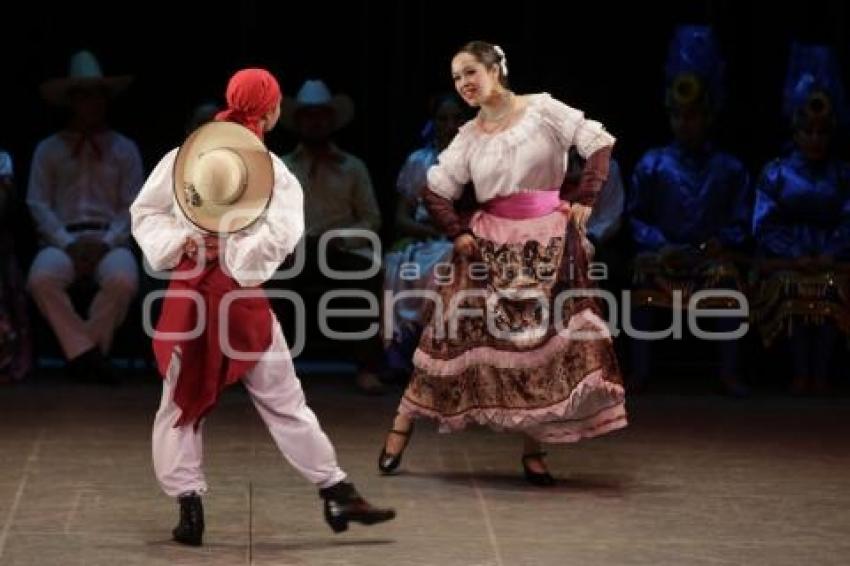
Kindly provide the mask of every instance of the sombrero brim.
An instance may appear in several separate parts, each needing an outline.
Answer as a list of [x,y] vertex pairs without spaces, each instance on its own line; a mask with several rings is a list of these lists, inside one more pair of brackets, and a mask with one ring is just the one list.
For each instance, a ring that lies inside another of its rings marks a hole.
[[[173,174],[173,186],[174,196],[181,210],[188,220],[204,231],[221,234],[229,234],[243,230],[251,226],[263,215],[270,204],[274,183],[274,170],[271,156],[261,140],[247,128],[232,122],[210,122],[195,130],[181,146],[175,159]],[[191,184],[193,169],[200,155],[207,151],[226,147],[240,155],[247,169],[247,180],[245,188],[238,200],[230,205],[224,206],[209,202],[203,202],[198,206],[194,206],[188,201],[186,187]]]
[[40,87],[40,93],[47,102],[59,106],[66,106],[69,102],[68,94],[75,89],[102,88],[111,96],[116,95],[125,90],[132,82],[134,77],[127,75],[107,77],[73,78],[57,78],[46,81]]
[[300,103],[295,99],[286,97],[281,101],[281,113],[280,122],[283,127],[289,130],[293,131],[297,130],[295,119],[298,110],[312,106],[329,106],[334,112],[335,119],[332,129],[336,131],[346,126],[354,118],[354,105],[353,100],[348,96],[343,94],[339,94],[332,97],[331,101],[326,104],[313,105]]

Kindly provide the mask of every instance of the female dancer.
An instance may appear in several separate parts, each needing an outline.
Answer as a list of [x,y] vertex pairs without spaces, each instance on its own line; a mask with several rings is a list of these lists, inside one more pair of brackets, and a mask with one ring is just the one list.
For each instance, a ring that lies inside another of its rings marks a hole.
[[[431,309],[431,323],[425,330],[413,358],[415,368],[378,462],[383,473],[396,470],[416,417],[437,419],[441,431],[459,430],[472,423],[524,434],[522,462],[527,480],[536,485],[551,485],[555,482],[546,469],[541,444],[573,442],[624,427],[626,423],[622,382],[607,327],[600,317],[597,303],[583,291],[589,287],[585,230],[590,205],[605,179],[614,139],[598,123],[546,94],[518,95],[508,89],[505,53],[497,46],[475,40],[456,52],[451,65],[455,88],[465,102],[480,109],[476,118],[465,124],[428,173],[423,197],[436,221],[455,244],[451,270],[436,277],[438,298]],[[574,147],[588,160],[573,203],[559,200],[569,148]],[[480,207],[466,227],[451,205],[471,180]]]

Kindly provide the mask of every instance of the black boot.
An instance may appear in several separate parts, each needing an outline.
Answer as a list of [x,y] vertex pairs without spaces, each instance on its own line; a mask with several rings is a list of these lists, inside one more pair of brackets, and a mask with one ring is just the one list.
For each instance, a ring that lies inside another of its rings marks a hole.
[[87,351],[68,361],[67,365],[68,371],[72,379],[81,383],[87,383],[103,385],[117,385],[118,381],[113,369],[110,361],[103,355],[97,346]]
[[193,546],[200,546],[202,543],[202,537],[204,529],[204,525],[203,508],[201,498],[198,494],[194,492],[190,494],[181,496],[178,499],[180,506],[180,517],[178,525],[174,528],[172,532],[174,540],[180,543]]
[[349,522],[356,522],[366,525],[371,525],[391,520],[396,516],[395,510],[390,508],[376,508],[363,499],[351,483],[341,482],[328,488],[320,489],[320,496],[324,501],[324,516],[326,521],[336,534],[347,530]]

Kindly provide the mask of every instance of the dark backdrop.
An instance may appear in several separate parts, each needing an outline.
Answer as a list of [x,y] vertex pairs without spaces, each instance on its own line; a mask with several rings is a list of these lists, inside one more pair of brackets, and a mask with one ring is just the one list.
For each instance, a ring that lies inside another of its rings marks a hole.
[[[266,2],[242,0],[217,9],[210,3],[113,2],[109,4],[21,2],[6,6],[1,41],[5,79],[0,94],[0,145],[14,154],[20,187],[25,187],[29,160],[35,143],[63,123],[61,114],[40,102],[36,87],[46,78],[66,74],[69,55],[82,47],[96,52],[106,73],[136,75],[135,84],[113,104],[112,125],[138,142],[149,170],[163,152],[180,143],[189,109],[206,98],[220,101],[228,75],[241,66],[265,65],[278,74],[285,92],[293,95],[305,78],[323,77],[333,90],[347,92],[356,100],[357,118],[340,136],[341,144],[367,161],[384,212],[392,210],[394,178],[406,154],[416,147],[429,93],[450,88],[449,61],[456,48],[474,37],[500,43],[507,52],[513,86],[518,92],[548,91],[604,123],[619,139],[616,154],[626,174],[643,151],[668,140],[662,97],[663,60],[673,27],[680,23],[707,23],[715,26],[728,62],[730,99],[719,129],[720,144],[740,156],[754,173],[779,150],[787,136],[779,116],[781,90],[790,40],[799,39],[833,44],[844,63],[848,56],[848,9],[839,0],[797,3],[794,9],[777,8],[777,2],[701,1],[673,7],[663,3],[561,2],[530,0],[508,4],[475,2],[410,0],[405,2]],[[270,147],[282,154],[294,144],[288,133],[276,130],[269,139]]]

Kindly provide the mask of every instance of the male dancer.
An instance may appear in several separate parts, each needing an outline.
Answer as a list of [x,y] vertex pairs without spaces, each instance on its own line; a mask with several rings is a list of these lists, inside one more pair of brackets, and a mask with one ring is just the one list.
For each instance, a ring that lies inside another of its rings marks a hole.
[[[166,494],[179,499],[181,520],[173,532],[174,540],[189,545],[201,545],[204,525],[201,497],[208,488],[201,469],[203,420],[225,386],[241,379],[284,457],[307,479],[318,486],[326,520],[335,532],[346,531],[349,521],[370,525],[395,518],[394,510],[373,507],[360,496],[337,463],[334,449],[305,400],[281,329],[259,285],[271,277],[302,235],[304,225],[301,187],[279,158],[266,150],[262,136],[276,125],[280,114],[281,91],[273,75],[262,69],[243,69],[230,78],[226,95],[228,108],[190,136],[181,147],[166,154],[149,177],[131,208],[133,233],[150,265],[157,270],[174,270],[154,340],[154,350],[164,381],[162,400],[153,427],[153,460],[157,479]],[[198,326],[201,336],[185,338]],[[250,360],[243,354],[257,352]]]

